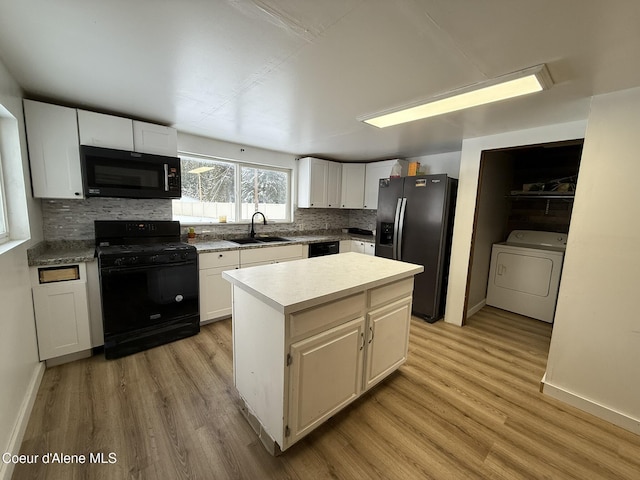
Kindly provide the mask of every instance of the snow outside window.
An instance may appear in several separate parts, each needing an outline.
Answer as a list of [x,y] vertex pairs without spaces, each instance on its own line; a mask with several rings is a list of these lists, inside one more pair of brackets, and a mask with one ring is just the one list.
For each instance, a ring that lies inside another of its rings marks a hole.
[[247,164],[207,157],[181,156],[182,198],[173,201],[173,218],[184,224],[213,223],[247,223],[256,211],[263,212],[269,221],[291,222],[291,171],[268,166]]

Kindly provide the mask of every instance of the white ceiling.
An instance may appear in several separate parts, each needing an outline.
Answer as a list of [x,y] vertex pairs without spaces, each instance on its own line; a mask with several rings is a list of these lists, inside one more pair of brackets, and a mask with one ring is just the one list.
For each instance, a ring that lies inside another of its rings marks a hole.
[[[464,138],[587,118],[590,96],[640,85],[640,0],[301,0],[0,0],[0,58],[25,91],[25,96],[172,125],[181,131],[272,150],[344,160],[366,160],[423,155],[458,150]],[[355,118],[545,62],[556,84],[551,90],[522,98],[380,130],[360,122]]]

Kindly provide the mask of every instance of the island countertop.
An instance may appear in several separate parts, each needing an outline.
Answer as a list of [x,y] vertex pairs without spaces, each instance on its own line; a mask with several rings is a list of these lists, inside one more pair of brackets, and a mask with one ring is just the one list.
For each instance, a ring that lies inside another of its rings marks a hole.
[[225,271],[221,275],[234,285],[257,297],[278,311],[285,314],[311,307],[381,285],[413,276],[424,271],[424,266],[352,252],[342,254],[330,255],[275,264]]

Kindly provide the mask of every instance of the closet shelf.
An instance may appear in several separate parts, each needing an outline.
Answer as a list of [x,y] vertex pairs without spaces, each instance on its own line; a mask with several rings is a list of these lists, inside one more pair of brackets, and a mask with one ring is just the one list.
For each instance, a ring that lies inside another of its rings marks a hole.
[[564,192],[542,191],[513,191],[506,197],[511,198],[520,198],[553,199],[573,199],[575,196],[575,192]]

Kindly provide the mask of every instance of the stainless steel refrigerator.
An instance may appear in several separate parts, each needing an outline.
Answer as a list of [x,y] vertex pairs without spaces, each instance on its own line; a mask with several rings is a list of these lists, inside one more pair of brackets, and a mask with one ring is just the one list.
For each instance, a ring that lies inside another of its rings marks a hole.
[[443,174],[383,179],[379,181],[375,255],[377,256],[419,264],[425,267],[425,271],[415,277],[412,309],[414,314],[432,323],[442,318],[444,310],[454,212],[458,181]]

